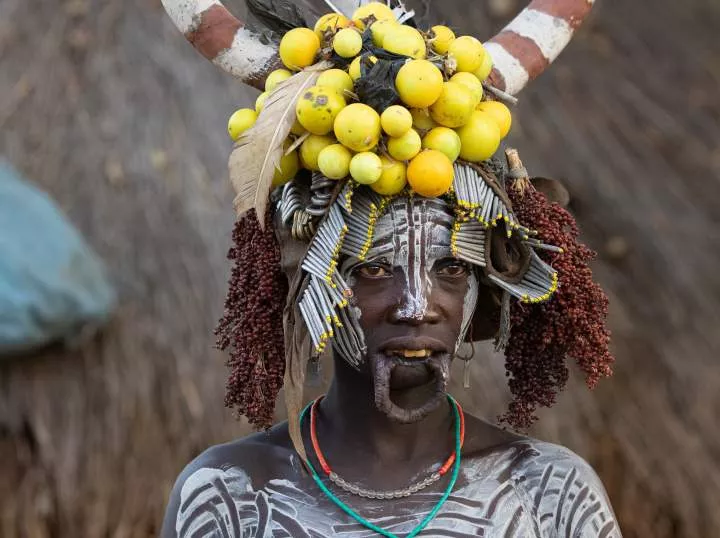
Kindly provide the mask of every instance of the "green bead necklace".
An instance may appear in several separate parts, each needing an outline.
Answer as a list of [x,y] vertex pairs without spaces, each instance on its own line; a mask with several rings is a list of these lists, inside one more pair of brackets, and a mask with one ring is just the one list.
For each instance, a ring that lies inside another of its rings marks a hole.
[[[454,487],[459,474],[461,463],[461,451],[462,445],[461,424],[462,420],[457,402],[448,393],[447,398],[452,407],[455,421],[455,461],[449,483],[443,494],[431,511],[405,538],[414,538],[432,521],[448,498]],[[399,538],[398,536],[375,525],[361,516],[331,492],[322,480],[309,460],[305,460],[315,482],[323,493],[337,506],[344,512],[362,525],[388,538]],[[313,404],[312,401],[302,412],[300,418],[300,426],[302,429],[302,423]]]

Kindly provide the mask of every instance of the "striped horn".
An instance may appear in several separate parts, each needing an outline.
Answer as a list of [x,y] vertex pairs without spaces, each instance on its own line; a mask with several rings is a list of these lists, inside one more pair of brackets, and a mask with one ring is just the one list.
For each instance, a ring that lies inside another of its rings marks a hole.
[[484,44],[494,61],[494,68],[490,76],[490,81],[492,85],[512,95],[517,95],[529,82],[537,77],[549,66],[572,39],[574,32],[582,23],[594,4],[594,0],[534,0],[497,35]]
[[218,0],[162,0],[163,6],[174,23],[192,45],[204,56],[225,71],[252,86],[262,90],[265,79],[270,72],[280,66],[276,47],[261,42],[259,35],[248,29],[243,22],[234,17]]

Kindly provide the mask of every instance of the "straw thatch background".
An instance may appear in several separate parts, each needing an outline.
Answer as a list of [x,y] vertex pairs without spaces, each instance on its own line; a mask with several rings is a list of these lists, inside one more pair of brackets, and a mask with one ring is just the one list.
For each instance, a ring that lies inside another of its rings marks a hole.
[[[0,364],[0,535],[6,537],[139,537],[156,535],[168,491],[181,467],[206,446],[246,432],[222,407],[225,371],[222,356],[212,350],[211,330],[221,311],[229,265],[224,260],[233,218],[224,167],[230,146],[225,133],[225,119],[237,106],[251,103],[252,93],[218,72],[187,45],[165,16],[158,0],[3,0],[0,4],[0,153],[53,195],[106,261],[122,296],[122,307],[102,337],[79,341],[76,347]],[[595,270],[611,296],[617,375],[590,395],[576,381],[532,433],[570,446],[593,463],[604,479],[627,537],[712,537],[720,535],[720,371],[716,359],[720,341],[720,232],[720,101],[717,96],[720,73],[720,5],[710,0],[654,1],[599,2],[593,17],[554,69],[524,93],[511,139],[534,174],[564,179],[574,196],[573,206],[590,244],[601,253]],[[484,38],[500,27],[515,2],[508,0],[466,1],[430,2],[431,16]],[[464,396],[473,412],[493,419],[507,401],[501,359],[480,351],[475,360],[473,389]]]

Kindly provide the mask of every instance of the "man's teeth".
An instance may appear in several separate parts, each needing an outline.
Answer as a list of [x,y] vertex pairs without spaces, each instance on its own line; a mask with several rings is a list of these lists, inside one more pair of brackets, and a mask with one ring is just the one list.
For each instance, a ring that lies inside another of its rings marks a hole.
[[432,351],[428,349],[414,350],[405,349],[403,350],[394,350],[390,353],[400,355],[406,358],[422,358],[427,357],[431,355]]

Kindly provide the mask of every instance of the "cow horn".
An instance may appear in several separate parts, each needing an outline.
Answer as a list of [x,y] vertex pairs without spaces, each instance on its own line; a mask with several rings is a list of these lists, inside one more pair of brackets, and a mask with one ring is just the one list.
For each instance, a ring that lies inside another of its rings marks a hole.
[[[555,59],[570,41],[575,31],[583,22],[593,5],[595,0],[534,0],[497,35],[484,44],[495,62],[490,78],[491,85],[512,95],[518,94],[528,82],[540,75]],[[262,43],[259,35],[250,30],[227,10],[219,0],[162,0],[163,6],[175,24],[198,51],[222,69],[250,85],[262,89],[267,73],[280,66],[276,48],[271,44]],[[347,11],[352,0],[334,0],[340,11]]]
[[517,95],[527,83],[541,74],[555,59],[571,40],[575,31],[583,22],[593,5],[595,0],[534,0],[497,35],[484,44],[494,61],[494,68],[490,76],[490,81],[492,85],[512,95]]
[[280,66],[276,45],[262,43],[259,35],[247,28],[244,23],[235,17],[217,0],[162,0],[163,6],[174,23],[192,45],[204,56],[225,71],[250,85],[262,90],[267,73]]

